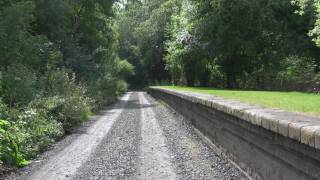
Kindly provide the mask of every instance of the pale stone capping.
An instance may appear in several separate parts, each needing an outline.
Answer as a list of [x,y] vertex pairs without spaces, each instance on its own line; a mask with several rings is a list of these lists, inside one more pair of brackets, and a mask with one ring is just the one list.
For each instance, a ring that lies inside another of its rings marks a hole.
[[259,126],[268,130],[300,142],[316,149],[320,149],[320,117],[305,115],[297,113],[288,112],[284,110],[261,107],[262,106],[252,105],[248,104],[234,100],[230,100],[222,98],[217,96],[197,93],[184,91],[179,91],[167,89],[159,87],[150,87],[151,90],[161,91],[162,92],[173,95],[194,103],[201,104],[205,106],[228,114],[236,117],[254,125]]

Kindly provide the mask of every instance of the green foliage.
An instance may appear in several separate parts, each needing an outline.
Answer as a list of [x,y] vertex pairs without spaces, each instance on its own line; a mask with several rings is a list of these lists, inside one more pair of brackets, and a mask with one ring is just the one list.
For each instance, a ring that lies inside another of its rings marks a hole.
[[134,70],[134,66],[127,61],[125,60],[121,60],[123,61],[119,61],[118,64],[118,68],[117,68],[119,72],[118,71],[119,76],[126,78],[127,78],[135,74]]
[[[42,85],[42,87],[45,87],[46,94],[47,96],[66,95],[64,96],[72,95],[73,92],[74,94],[74,91],[80,91],[81,87],[76,83],[76,78],[75,73],[72,72],[65,69],[61,69],[57,68],[59,69],[50,69],[46,71],[44,75],[41,79]],[[82,92],[83,95],[86,92]],[[81,90],[84,91],[86,90]]]
[[165,48],[165,41],[167,40],[166,33],[166,27],[169,22],[174,11],[176,11],[176,5],[180,1],[174,0],[166,1],[168,0],[152,0],[150,1],[141,1],[129,2],[124,10],[119,12],[117,24],[120,34],[120,45],[119,54],[121,59],[126,59],[135,66],[136,72],[133,78],[129,79],[131,83],[138,84],[145,84],[149,82],[155,82],[170,78],[165,68],[164,58]]
[[31,103],[31,107],[35,106],[37,110],[38,109],[43,109],[48,112],[50,116],[55,118],[57,121],[61,122],[63,126],[65,131],[69,132],[74,127],[80,124],[89,118],[91,114],[93,100],[86,95],[87,91],[85,87],[80,85],[76,83],[75,73],[68,73],[68,71],[64,69],[49,69],[41,80],[42,80],[41,86],[45,88],[45,96],[47,97],[35,100]]
[[9,105],[10,107],[15,106],[20,106],[28,104],[34,97],[35,99],[35,94],[34,92],[36,91],[35,86],[37,79],[35,75],[31,70],[24,66],[19,64],[8,66],[6,70],[2,72],[0,83],[1,88],[0,89],[0,94],[2,94],[3,101]]
[[303,15],[310,13],[312,13],[316,14],[316,17],[313,26],[314,26],[312,30],[309,31],[309,36],[311,36],[312,37],[314,42],[316,43],[319,48],[320,44],[320,1],[318,0],[292,0],[292,4],[300,7],[300,9],[296,11],[298,14]]
[[46,115],[54,119],[62,124],[64,131],[69,132],[75,127],[88,119],[91,114],[91,110],[92,108],[91,104],[92,102],[90,98],[85,97],[80,94],[78,90],[74,90],[76,91],[71,95],[65,96],[57,96],[41,99],[35,101],[30,104],[31,107],[35,107],[41,111],[47,112]]
[[21,167],[27,165],[29,162],[25,159],[21,153],[22,152],[19,152],[17,143],[15,141],[16,137],[15,137],[10,133],[8,132],[7,128],[9,125],[10,124],[6,121],[1,120],[0,123],[0,133],[0,143],[1,141],[0,150],[0,155],[1,161],[7,164],[16,166]]
[[112,8],[114,1],[106,0],[79,1],[69,0],[54,0],[50,1],[42,0],[5,0],[0,2],[0,99],[4,100],[0,102],[0,118],[7,121],[1,121],[1,132],[0,159],[5,165],[16,166],[22,166],[41,152],[66,132],[70,132],[78,125],[87,120],[92,113],[92,109],[97,109],[113,101],[127,90],[127,83],[123,80],[134,73],[134,67],[125,60],[120,60],[117,53],[118,43],[118,36],[114,22],[114,16]]
[[[314,59],[314,67],[309,66],[308,63],[301,65],[305,72],[315,71],[315,77],[320,69],[320,52],[313,40],[317,43],[318,33],[319,0],[286,0],[282,1],[266,0],[249,1],[245,0],[203,0],[199,1],[193,0],[164,0],[132,1],[128,0],[122,7],[118,7],[117,22],[120,46],[119,52],[120,58],[126,59],[135,66],[136,75],[128,80],[132,83],[154,83],[171,79],[171,83],[193,86],[209,86],[233,88],[294,90],[311,90],[319,81],[307,79],[308,83],[299,83],[295,85],[284,82],[297,79],[296,75],[285,73],[295,60],[291,58],[293,62],[284,64],[284,59],[295,56],[304,59]],[[304,81],[307,77],[303,77],[299,80]],[[307,73],[311,78],[311,73]]]
[[285,68],[284,70],[279,72],[277,78],[277,82],[279,82],[281,90],[282,89],[298,90],[305,91],[312,91],[312,89],[317,87],[317,83],[319,83],[318,79],[316,79],[319,75],[316,71],[316,67],[317,67],[314,60],[309,58],[293,56],[287,58],[282,62],[282,66]]
[[193,21],[193,17],[195,14],[195,6],[192,2],[184,0],[177,5],[177,9],[172,17],[171,22],[167,26],[167,34],[170,38],[166,43],[166,47],[167,55],[165,56],[166,62],[166,67],[172,75],[172,80],[174,84],[183,84],[185,80],[189,86],[194,86],[196,78],[202,79],[203,74],[208,70],[204,61],[201,56],[202,51],[198,40],[193,33],[194,25]]
[[[201,1],[183,0],[174,6],[176,9],[167,24],[165,53],[166,67],[170,74],[173,84],[209,86],[235,88],[261,89],[302,90],[311,90],[316,82],[308,78],[308,83],[304,83],[296,85],[285,83],[273,82],[277,78],[285,78],[289,81],[293,80],[292,74],[283,73],[291,66],[290,63],[283,63],[283,59],[294,56],[301,57],[307,57],[301,59],[316,59],[313,63],[312,67],[305,63],[300,65],[309,78],[312,77],[312,73],[306,73],[314,71],[314,76],[319,69],[319,49],[313,44],[312,39],[305,35],[309,33],[312,37],[316,37],[316,33],[309,32],[311,27],[314,23],[316,8],[315,1],[311,0],[296,1],[292,2],[288,0],[284,1],[260,0],[255,1],[237,0],[205,0]],[[298,14],[296,13],[299,9],[297,5],[302,5],[303,13]],[[300,77],[301,82],[307,81],[306,77]],[[280,77],[280,74],[287,77]],[[294,58],[291,63],[294,63]]]
[[31,26],[35,19],[34,15],[35,7],[34,3],[31,1],[22,2],[14,3],[10,6],[2,11],[0,11],[0,42],[3,46],[0,46],[0,63],[1,67],[5,67],[10,65],[21,64],[37,69],[41,69],[45,68],[48,63],[53,59],[46,57],[47,54],[52,53],[52,49],[53,48],[49,49],[50,43],[46,37],[42,35],[33,35]]
[[50,144],[63,135],[62,127],[61,124],[47,116],[45,112],[38,112],[34,109],[29,108],[26,110],[19,110],[11,108],[6,107],[3,103],[0,102],[0,118],[8,120],[0,120],[0,161],[1,161],[8,165],[21,167],[26,165],[30,162],[28,160],[35,157],[38,153],[42,151]]
[[28,163],[19,151],[18,148],[17,144],[15,141],[16,138],[10,133],[8,131],[10,124],[8,121],[0,120],[0,159],[1,161],[6,163],[7,164],[19,166],[27,165]]
[[54,119],[47,118],[46,114],[42,114],[38,112],[34,109],[29,109],[20,112],[17,116],[17,111],[13,111],[14,115],[12,113],[8,119],[12,123],[12,127],[10,129],[9,133],[17,136],[15,140],[17,144],[19,150],[24,156],[24,157],[28,159],[33,158],[40,152],[44,150],[48,145],[52,143],[63,134],[62,128],[61,124],[57,123]]
[[124,85],[123,81],[120,80],[116,77],[111,74],[108,74],[96,80],[97,81],[91,84],[89,89],[88,90],[89,95],[95,100],[95,109],[99,109],[105,107],[103,106],[108,105],[116,100],[116,97],[125,91],[126,91],[126,85]]

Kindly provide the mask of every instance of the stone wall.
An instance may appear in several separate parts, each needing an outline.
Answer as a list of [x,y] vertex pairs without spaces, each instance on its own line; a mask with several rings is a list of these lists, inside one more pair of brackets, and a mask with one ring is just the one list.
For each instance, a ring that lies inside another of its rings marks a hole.
[[191,121],[194,126],[206,137],[214,144],[220,148],[224,154],[237,164],[254,179],[291,180],[320,179],[320,118],[293,113],[275,109],[269,109],[229,100],[214,96],[195,93],[169,90],[158,88],[149,88],[148,92],[154,97],[160,99]]

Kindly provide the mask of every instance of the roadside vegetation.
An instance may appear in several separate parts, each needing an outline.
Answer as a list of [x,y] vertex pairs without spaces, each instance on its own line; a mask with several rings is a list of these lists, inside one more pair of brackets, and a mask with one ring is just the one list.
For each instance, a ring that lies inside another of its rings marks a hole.
[[188,91],[193,92],[213,95],[222,97],[228,99],[232,99],[237,100],[255,105],[260,105],[266,107],[283,109],[288,111],[308,114],[313,115],[320,115],[320,96],[316,94],[311,93],[295,92],[285,92],[263,91],[257,91],[235,90],[228,90],[208,88],[194,87],[167,86],[159,86],[159,87],[167,89],[182,91]]
[[70,0],[0,0],[0,7],[0,174],[3,173],[4,167],[21,167],[26,165],[40,153],[45,150],[54,142],[72,131],[72,129],[88,119],[91,114],[102,107],[113,102],[117,96],[127,91],[127,85],[124,80],[127,75],[133,73],[133,66],[126,61],[119,58],[117,52],[118,43],[117,39],[118,35],[114,23],[114,14],[112,10],[113,2],[109,0],[95,0],[91,1],[83,0],[76,1]]

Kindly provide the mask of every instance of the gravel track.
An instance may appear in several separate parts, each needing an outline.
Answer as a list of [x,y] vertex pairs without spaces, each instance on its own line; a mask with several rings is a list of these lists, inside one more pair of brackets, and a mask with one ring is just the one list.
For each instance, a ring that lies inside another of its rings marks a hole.
[[74,178],[75,180],[80,179],[133,179],[137,173],[137,166],[138,150],[141,139],[140,132],[140,118],[141,114],[139,101],[137,93],[132,95],[123,112],[119,117],[117,121],[114,125],[112,129],[109,133],[103,140],[87,162],[78,170],[76,175]]
[[156,118],[153,110],[154,108],[146,98],[144,93],[139,93],[139,97],[142,110],[141,125],[142,129],[141,133],[142,137],[142,141],[140,149],[140,170],[139,179],[161,179],[166,180],[176,179],[176,175],[173,169],[172,161],[170,153],[167,146],[166,140]]
[[75,137],[66,139],[56,145],[54,149],[41,159],[41,163],[32,163],[32,165],[9,177],[7,179],[49,180],[70,179],[76,180],[81,179],[166,179],[210,179],[229,180],[248,179],[241,172],[226,159],[218,155],[217,151],[207,144],[199,137],[190,123],[167,106],[157,101],[143,92],[135,92],[127,94],[116,104],[93,122],[79,135]]

